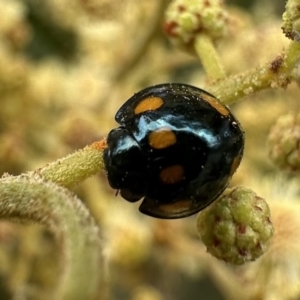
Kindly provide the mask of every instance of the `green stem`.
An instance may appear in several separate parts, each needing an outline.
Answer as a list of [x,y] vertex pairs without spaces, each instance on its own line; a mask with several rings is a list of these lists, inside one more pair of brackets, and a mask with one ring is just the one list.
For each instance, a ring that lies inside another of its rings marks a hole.
[[200,34],[196,37],[194,45],[196,52],[198,55],[200,59],[204,69],[207,75],[210,79],[215,80],[220,79],[225,77],[225,72],[220,59],[210,38],[210,37],[204,34]]
[[285,54],[277,57],[272,61],[261,67],[243,73],[228,77],[209,87],[209,91],[222,101],[225,104],[229,104],[234,102],[245,96],[267,88],[286,88],[290,82],[292,72],[296,65],[300,60],[300,44],[296,42],[291,42],[291,43]]
[[53,162],[40,169],[35,172],[47,180],[54,182],[62,186],[69,188],[77,184],[91,176],[94,175],[104,168],[103,160],[102,156],[103,154],[103,150],[106,146],[105,140],[101,140],[103,141],[96,142],[82,149],[63,158]]
[[15,177],[11,176],[6,176],[0,179],[0,219],[16,220],[23,222],[36,222],[43,225],[53,233],[61,251],[61,272],[58,276],[57,281],[57,286],[51,295],[45,295],[45,299],[69,300],[96,299],[103,280],[103,266],[101,254],[101,240],[99,236],[99,230],[86,208],[78,198],[67,190],[53,183],[48,182],[36,175],[29,175],[28,174]]

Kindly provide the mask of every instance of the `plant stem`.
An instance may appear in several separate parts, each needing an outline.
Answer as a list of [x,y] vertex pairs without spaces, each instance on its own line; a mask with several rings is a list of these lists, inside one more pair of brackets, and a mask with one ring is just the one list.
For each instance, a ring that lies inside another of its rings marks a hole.
[[198,55],[200,59],[204,69],[207,75],[210,79],[215,80],[220,79],[225,77],[225,72],[220,59],[218,55],[212,42],[210,37],[204,34],[200,34],[196,37],[194,45],[196,52]]
[[0,179],[0,218],[12,221],[31,222],[36,222],[44,226],[54,234],[55,239],[59,246],[61,253],[61,271],[57,279],[57,286],[51,295],[45,295],[45,299],[69,300],[96,299],[100,288],[102,288],[103,272],[103,265],[101,253],[102,247],[99,230],[87,209],[80,200],[66,189],[40,178],[37,174],[33,175],[26,174],[19,176],[5,176]]
[[103,159],[102,155],[104,150],[106,146],[106,142],[103,138],[103,140],[94,143],[82,149],[63,158],[53,162],[40,169],[35,172],[47,180],[54,182],[62,186],[70,188],[75,185],[93,175],[94,175],[104,168]]
[[240,99],[245,96],[267,88],[286,88],[290,82],[292,72],[296,65],[300,60],[300,44],[296,42],[292,42],[284,54],[277,57],[272,61],[261,67],[243,73],[228,77],[209,87],[209,91],[217,97],[223,104],[230,104]]

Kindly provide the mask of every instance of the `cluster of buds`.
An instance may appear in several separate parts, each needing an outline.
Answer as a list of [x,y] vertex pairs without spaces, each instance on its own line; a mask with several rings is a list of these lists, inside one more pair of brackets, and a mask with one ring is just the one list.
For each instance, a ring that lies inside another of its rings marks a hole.
[[210,37],[213,41],[224,37],[227,33],[228,15],[224,8],[223,0],[177,0],[172,1],[166,12],[164,24],[164,30],[169,38],[175,45],[193,52],[194,40],[198,34],[204,34]]
[[283,25],[282,27],[283,31],[287,37],[298,42],[300,42],[300,20],[299,1],[297,0],[291,0],[286,2],[286,9],[283,15]]
[[268,139],[269,155],[274,164],[280,168],[287,171],[295,173],[300,171],[300,114],[296,115],[292,114],[288,114],[280,117],[277,121],[275,125],[271,128],[270,133]]
[[251,190],[242,187],[238,187],[231,190],[227,190],[224,195],[217,200],[204,210],[199,213],[197,223],[198,231],[203,242],[206,246],[208,252],[217,258],[231,264],[238,265],[257,259],[267,250],[273,233],[273,226],[271,220],[269,207],[264,199],[259,197]]

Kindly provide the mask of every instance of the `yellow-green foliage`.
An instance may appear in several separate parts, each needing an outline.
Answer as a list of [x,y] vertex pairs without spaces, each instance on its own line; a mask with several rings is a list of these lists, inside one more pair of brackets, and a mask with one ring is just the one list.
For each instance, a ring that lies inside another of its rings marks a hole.
[[[4,175],[0,181],[0,299],[115,299],[151,300],[192,298],[214,299],[204,294],[201,277],[207,273],[225,299],[276,299],[280,300],[300,298],[300,240],[299,173],[286,173],[274,166],[268,156],[274,149],[266,148],[269,130],[279,117],[299,110],[299,79],[300,43],[299,30],[300,0],[287,1],[285,12],[278,12],[282,1],[238,1],[196,0],[125,0],[121,1],[99,0],[0,0],[0,172]],[[233,179],[232,186],[241,185],[254,190],[253,194],[265,199],[269,206],[274,230],[269,249],[257,260],[234,269],[206,253],[206,248],[198,238],[195,217],[173,221],[157,220],[140,215],[136,205],[125,202],[108,187],[103,169],[102,152],[105,147],[105,135],[115,126],[114,115],[120,105],[141,88],[162,82],[183,82],[203,88],[231,107],[245,130],[246,144],[244,158]],[[300,136],[293,132],[293,163],[299,166]],[[268,143],[282,154],[280,133]],[[33,222],[43,226],[28,225]]]

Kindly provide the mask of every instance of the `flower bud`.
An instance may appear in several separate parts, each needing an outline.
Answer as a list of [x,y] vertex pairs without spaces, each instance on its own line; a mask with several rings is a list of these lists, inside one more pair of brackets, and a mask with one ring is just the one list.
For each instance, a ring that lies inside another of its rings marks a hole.
[[262,255],[268,248],[270,240],[273,234],[273,226],[270,217],[270,211],[266,201],[258,196],[251,190],[241,187],[237,187],[226,191],[224,195],[205,209],[199,213],[197,221],[197,228],[203,242],[206,246],[208,252],[217,258],[232,264],[239,265],[256,259]]
[[164,25],[164,29],[167,35],[174,44],[182,48],[193,51],[193,47],[194,41],[197,35],[203,33],[210,37],[213,41],[219,39],[227,34],[228,15],[223,6],[223,1],[219,0],[176,0],[171,2],[166,12]]
[[300,153],[299,149],[300,141],[300,114],[298,115],[289,114],[283,116],[278,119],[276,123],[271,129],[268,138],[269,156],[273,163],[282,169],[292,172],[300,172]]

